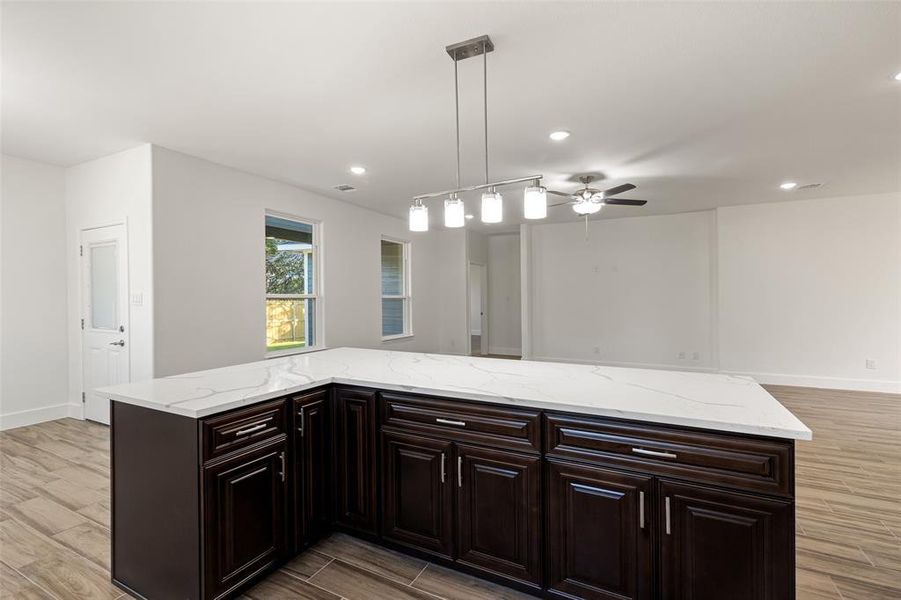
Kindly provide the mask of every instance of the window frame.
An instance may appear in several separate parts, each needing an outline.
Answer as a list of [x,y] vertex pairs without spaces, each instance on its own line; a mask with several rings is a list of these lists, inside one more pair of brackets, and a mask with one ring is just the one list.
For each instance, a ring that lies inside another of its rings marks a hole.
[[[412,285],[412,243],[408,240],[384,235],[380,237],[379,251],[380,265],[379,276],[380,297],[379,301],[380,309],[380,317],[379,326],[380,332],[384,332],[384,310],[381,302],[386,299],[403,299],[403,332],[399,334],[381,335],[382,342],[411,338],[414,336],[413,327],[413,315],[412,306],[413,302]],[[401,245],[402,251],[402,276],[401,280],[403,284],[402,295],[386,295],[381,293],[382,285],[381,252],[381,242],[387,242]]]
[[[318,351],[326,349],[324,328],[323,285],[323,266],[322,222],[318,220],[287,213],[267,209],[264,213],[263,233],[265,241],[266,217],[273,217],[287,220],[310,226],[312,230],[312,240],[310,253],[312,254],[313,278],[311,288],[311,293],[297,294],[269,294],[266,289],[265,276],[265,252],[263,256],[263,267],[264,275],[263,292],[264,322],[263,326],[264,336],[264,358],[275,358]],[[266,326],[265,317],[265,309],[266,301],[271,298],[276,299],[313,299],[313,330],[315,345],[281,350],[266,350],[265,335]]]

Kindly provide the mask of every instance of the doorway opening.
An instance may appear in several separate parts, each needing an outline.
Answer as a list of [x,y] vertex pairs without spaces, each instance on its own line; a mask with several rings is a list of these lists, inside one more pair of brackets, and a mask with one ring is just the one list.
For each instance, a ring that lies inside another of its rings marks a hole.
[[488,320],[487,309],[488,299],[487,266],[479,263],[469,263],[469,323],[470,355],[479,356],[488,354]]

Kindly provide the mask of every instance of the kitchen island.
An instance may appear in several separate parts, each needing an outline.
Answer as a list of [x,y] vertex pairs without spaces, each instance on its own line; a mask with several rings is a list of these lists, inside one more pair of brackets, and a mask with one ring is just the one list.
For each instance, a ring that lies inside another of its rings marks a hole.
[[139,598],[231,598],[330,531],[339,530],[540,596],[552,598],[725,598],[772,599],[794,597],[794,440],[811,439],[811,431],[750,378],[708,374],[341,348],[106,388],[101,391],[112,400],[112,572],[114,582]]

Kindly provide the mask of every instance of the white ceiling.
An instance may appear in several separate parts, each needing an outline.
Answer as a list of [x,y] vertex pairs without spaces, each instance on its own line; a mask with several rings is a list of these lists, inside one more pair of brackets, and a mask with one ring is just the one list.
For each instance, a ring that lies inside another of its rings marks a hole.
[[[626,196],[650,200],[646,208],[607,208],[605,216],[672,213],[735,204],[898,190],[901,159],[901,84],[890,77],[901,68],[901,2],[611,3],[32,3],[2,4],[2,143],[4,153],[69,166],[147,141],[403,217],[413,195],[454,186],[453,64],[443,46],[487,32],[498,47],[488,60],[492,179],[544,173],[547,186],[568,191],[578,186],[560,182],[573,173],[600,170],[609,176],[604,186],[630,181],[639,188]],[[482,183],[481,61],[460,62],[464,184]],[[785,193],[777,185],[786,180],[824,183],[819,190]],[[548,132],[564,127],[574,133],[565,143],[550,142]],[[507,224],[485,230],[508,228],[521,211],[518,201],[507,205]],[[571,219],[569,208],[552,209],[553,220]],[[348,174],[352,163],[369,168],[362,178]],[[343,182],[360,188],[351,194],[331,190]],[[521,193],[510,189],[507,198],[518,200]]]

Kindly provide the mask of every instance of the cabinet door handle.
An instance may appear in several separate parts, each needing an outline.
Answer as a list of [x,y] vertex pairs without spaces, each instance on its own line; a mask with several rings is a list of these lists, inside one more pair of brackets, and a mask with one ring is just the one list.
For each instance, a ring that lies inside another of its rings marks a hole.
[[300,418],[298,430],[300,432],[300,436],[303,437],[304,435],[304,414],[303,410],[302,410],[297,413]]
[[657,457],[676,459],[677,455],[673,453],[668,452],[647,450],[642,448],[637,448],[633,447],[631,452],[638,454]]
[[645,524],[645,503],[644,492],[640,490],[639,495],[639,520],[640,528],[644,530]]
[[462,472],[462,457],[458,455],[457,460],[457,471],[458,487],[462,488],[462,481],[463,477]]
[[286,477],[285,454],[283,450],[279,455],[281,469],[280,474],[281,481],[285,483]]
[[446,475],[446,456],[444,452],[442,452],[441,457],[441,484],[445,483]]
[[671,519],[670,498],[666,496],[665,501],[665,531],[667,535],[671,535]]
[[267,423],[263,422],[264,423],[259,423],[253,426],[238,430],[235,434],[237,436],[242,436],[267,427]]
[[456,426],[461,427],[465,427],[466,423],[462,421],[440,418],[435,418],[436,423]]

